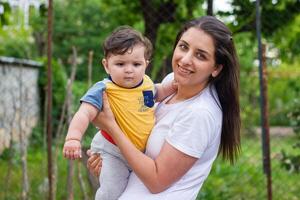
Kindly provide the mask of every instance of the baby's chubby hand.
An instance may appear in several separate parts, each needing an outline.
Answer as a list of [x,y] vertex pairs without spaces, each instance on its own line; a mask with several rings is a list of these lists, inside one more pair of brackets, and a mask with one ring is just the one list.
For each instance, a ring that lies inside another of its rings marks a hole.
[[63,155],[64,157],[72,160],[77,159],[82,157],[81,150],[81,145],[80,141],[76,139],[77,140],[73,139],[68,139],[67,141],[66,139],[63,149]]

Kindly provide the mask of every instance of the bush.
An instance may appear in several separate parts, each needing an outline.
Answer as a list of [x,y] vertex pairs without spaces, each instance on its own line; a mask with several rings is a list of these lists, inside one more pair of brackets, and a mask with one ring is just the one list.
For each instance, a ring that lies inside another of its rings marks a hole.
[[[55,60],[52,60],[52,92],[53,96],[52,101],[52,113],[53,127],[55,127],[58,125],[61,112],[61,111],[65,97],[67,81],[67,76],[64,68],[60,63]],[[41,98],[40,97],[41,104],[40,102],[41,108],[41,117],[42,121],[46,120],[43,118],[45,110],[44,108],[45,106],[45,102],[47,82],[47,59],[42,59],[43,66],[40,72],[38,83],[39,83],[40,94]]]
[[[300,152],[300,101],[299,99],[295,99],[297,100],[294,100],[294,105],[291,112],[288,115],[289,118],[292,126],[296,135],[296,141],[294,145],[293,146],[294,149],[298,149],[297,153],[298,152]],[[300,173],[300,153],[294,154],[290,154],[285,152],[287,151],[283,150],[282,149],[282,154],[281,163],[282,167],[289,171],[290,172]]]

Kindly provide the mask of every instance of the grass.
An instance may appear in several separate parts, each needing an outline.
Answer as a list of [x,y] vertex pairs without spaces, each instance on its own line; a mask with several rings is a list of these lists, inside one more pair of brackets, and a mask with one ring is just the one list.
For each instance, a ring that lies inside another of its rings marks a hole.
[[[225,162],[218,158],[213,167],[211,173],[202,188],[198,195],[198,199],[212,200],[217,199],[248,200],[267,199],[267,189],[266,176],[263,171],[262,160],[261,139],[255,135],[251,137],[244,137],[242,141],[242,152],[237,163],[233,166]],[[272,137],[270,142],[271,148],[271,156],[272,164],[271,162],[272,176],[272,190],[273,200],[296,200],[300,199],[300,195],[299,191],[300,185],[300,174],[292,174],[280,167],[280,153],[283,148],[288,152],[292,153],[296,153],[292,146],[295,141],[293,136],[288,137]]]
[[[41,149],[31,149],[30,147],[28,154],[28,176],[30,184],[29,195],[29,199],[35,200],[42,199],[47,199],[48,192],[47,163],[47,155],[45,150]],[[22,190],[22,181],[21,161],[17,157],[12,168],[12,174],[11,179],[8,183],[5,179],[6,172],[8,171],[7,161],[0,159],[0,171],[1,169],[0,178],[0,200],[16,200],[20,199],[20,195]],[[59,156],[57,162],[58,163],[57,188],[56,199],[67,199],[67,160]],[[77,178],[77,176],[73,177],[74,189],[74,199],[83,199],[83,195],[81,192]],[[89,186],[87,180],[85,183],[88,189],[88,193],[91,198],[94,195],[91,188]],[[84,177],[86,177],[86,171],[81,167],[82,172]],[[75,167],[75,175],[77,174],[77,167]],[[77,161],[74,162],[74,166],[77,166]]]
[[[266,179],[262,169],[262,164],[261,141],[259,137],[254,136],[252,137],[243,137],[242,144],[242,152],[237,163],[232,166],[218,158],[213,167],[212,171],[198,195],[198,199],[211,200],[219,199],[223,200],[254,200],[267,199]],[[300,174],[292,174],[280,167],[280,151],[283,149],[288,152],[296,152],[292,147],[295,139],[292,135],[287,137],[271,137],[272,178],[273,200],[300,200],[300,195],[299,191],[300,185]],[[47,157],[45,149],[31,146],[28,150],[28,175],[30,183],[29,198],[33,200],[38,199],[47,199],[47,167]],[[0,159],[0,199],[7,200],[19,200],[22,188],[21,182],[22,178],[21,163],[18,155],[15,156],[12,168],[12,175],[9,181],[5,180],[6,172],[8,171],[7,156],[1,154]],[[58,157],[58,179],[56,199],[67,199],[67,161],[60,156]],[[77,178],[74,178],[74,199],[84,199],[80,190]],[[88,193],[91,199],[93,199],[93,192],[89,188]],[[86,181],[86,186],[89,186]]]

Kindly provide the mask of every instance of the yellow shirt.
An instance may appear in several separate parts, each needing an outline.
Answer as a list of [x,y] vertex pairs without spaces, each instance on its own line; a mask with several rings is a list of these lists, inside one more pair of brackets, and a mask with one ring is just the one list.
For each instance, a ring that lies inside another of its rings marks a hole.
[[110,105],[115,117],[117,122],[124,133],[139,150],[144,151],[145,149],[147,140],[153,127],[155,122],[154,113],[154,85],[152,81],[149,77],[145,75],[142,84],[134,88],[129,89],[120,87],[109,80],[105,82],[106,87],[106,91]]

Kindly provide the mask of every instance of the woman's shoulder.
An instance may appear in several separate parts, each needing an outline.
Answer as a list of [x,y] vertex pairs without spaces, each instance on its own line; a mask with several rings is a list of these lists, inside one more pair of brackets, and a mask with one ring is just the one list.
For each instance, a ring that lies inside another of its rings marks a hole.
[[173,80],[174,78],[174,73],[172,72],[173,73],[169,73],[162,81],[162,83],[169,82]]
[[200,109],[208,109],[206,110],[216,109],[221,111],[220,106],[219,99],[215,89],[213,86],[207,86],[206,88],[197,95],[196,95],[191,103],[191,105],[194,109],[196,107]]

